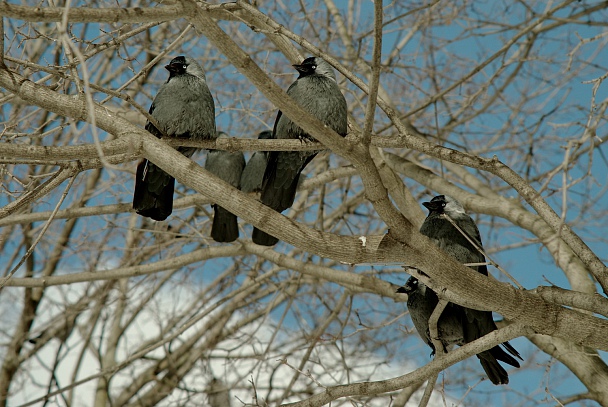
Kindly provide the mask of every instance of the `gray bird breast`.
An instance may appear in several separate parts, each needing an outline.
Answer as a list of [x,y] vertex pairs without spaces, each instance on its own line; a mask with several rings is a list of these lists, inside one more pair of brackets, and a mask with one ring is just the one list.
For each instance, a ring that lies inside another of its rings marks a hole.
[[[293,83],[286,93],[296,101],[306,110],[336,132],[342,136],[346,135],[347,129],[347,107],[345,99],[336,82],[329,78],[319,75],[312,75],[300,78]],[[276,127],[276,138],[283,139],[305,138],[311,140],[315,140],[294,123],[285,115],[281,115]]]
[[231,153],[226,151],[218,150],[209,151],[205,165],[205,169],[224,181],[232,185],[233,187],[238,188],[240,184],[241,176],[243,169],[245,166],[245,160],[242,152]]
[[207,140],[216,138],[214,101],[205,81],[199,78],[189,75],[182,75],[171,79],[161,87],[153,103],[153,110],[152,115],[164,129],[162,129],[167,135],[176,137],[185,136],[192,140]]

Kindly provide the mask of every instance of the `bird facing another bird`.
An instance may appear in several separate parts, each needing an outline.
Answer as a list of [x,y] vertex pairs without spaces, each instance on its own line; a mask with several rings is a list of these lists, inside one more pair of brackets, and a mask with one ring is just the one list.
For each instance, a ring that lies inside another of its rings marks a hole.
[[[165,67],[169,72],[169,78],[160,88],[149,110],[160,128],[148,121],[144,128],[157,137],[179,137],[191,140],[211,140],[216,138],[214,101],[207,85],[204,71],[191,57],[177,56]],[[246,166],[242,152],[233,153],[219,150],[210,150],[204,167],[210,172],[237,188],[241,187],[245,193],[261,191],[261,202],[279,213],[292,206],[301,172],[319,151],[293,151],[255,152]],[[485,263],[479,231],[475,223],[458,202],[449,196],[440,195],[422,204],[430,211],[419,231],[434,241],[437,246],[463,264]],[[311,57],[294,66],[300,75],[288,89],[287,94],[314,116],[340,135],[345,137],[347,130],[347,108],[345,99],[338,86],[332,67],[321,58]],[[165,220],[172,212],[175,179],[154,164],[145,159],[138,164],[133,202],[133,207],[138,214],[160,221]],[[453,345],[465,345],[497,329],[490,311],[478,311],[448,302],[438,321],[438,338],[445,351]],[[429,320],[438,302],[437,294],[412,276],[398,292],[409,294],[407,304],[416,330],[435,353],[435,348],[430,337]],[[512,355],[520,359],[520,355],[507,341],[501,347],[497,346],[476,355],[489,378],[494,384],[508,384],[508,375],[498,360],[519,368],[519,363]],[[238,238],[238,223],[235,215],[215,204],[211,236],[218,242],[232,242]],[[272,133],[263,131],[258,138],[315,140],[279,110]],[[252,239],[255,243],[268,246],[274,245],[278,239],[254,227]],[[190,158],[198,148],[180,146],[177,151]],[[469,267],[487,276],[487,266],[482,264]],[[457,230],[444,216],[449,217],[462,231]]]
[[[219,178],[236,188],[240,186],[241,175],[245,166],[245,160],[242,152],[232,152],[221,150],[209,150],[205,165],[205,169]],[[237,216],[218,205],[213,204],[214,214],[212,223],[211,236],[216,242],[234,242],[239,236]],[[220,131],[219,138],[227,138],[228,136],[224,133]]]
[[[158,138],[164,136],[185,138],[189,140],[210,140],[216,138],[214,109],[214,102],[207,85],[204,71],[191,57],[177,56],[165,67],[169,72],[169,79],[162,85],[153,101],[149,112],[159,125],[159,130],[150,121],[146,125],[146,129]],[[223,179],[236,186],[241,182],[244,192],[261,192],[261,202],[280,213],[293,204],[301,172],[319,151],[299,151],[265,152],[261,151],[253,154],[249,163],[239,176],[242,180]],[[287,94],[314,116],[340,135],[345,137],[347,130],[347,108],[346,101],[337,84],[332,66],[319,57],[311,57],[293,66],[299,73],[299,78],[287,89]],[[172,212],[175,179],[145,158],[138,166],[133,201],[133,207],[138,214],[159,221],[165,220]],[[279,110],[272,133],[262,132],[258,139],[284,139],[315,140]],[[228,242],[238,238],[238,226],[234,227],[236,219],[231,213],[216,205],[212,236],[217,241]],[[234,163],[234,171],[224,171],[219,163],[229,157],[218,152],[210,152],[207,169],[220,178],[235,175],[240,164]],[[255,243],[268,246],[274,245],[278,239],[254,227],[252,238]],[[197,149],[190,147],[178,147],[178,151],[190,158]]]
[[[299,73],[299,78],[287,89],[287,94],[303,108],[341,136],[345,136],[347,132],[347,108],[346,101],[337,84],[335,74],[330,64],[318,57],[305,58],[301,65],[292,65]],[[274,151],[269,153],[261,191],[261,202],[279,213],[292,206],[301,172],[319,151]],[[272,139],[294,139],[314,141],[315,139],[303,130],[279,110],[274,126],[272,135]],[[255,227],[252,236],[254,243],[267,246],[274,246],[278,239]]]
[[[485,263],[485,257],[478,249],[483,249],[479,231],[475,223],[459,202],[448,196],[440,195],[422,204],[430,211],[419,232],[432,239],[439,248],[463,264]],[[438,320],[438,334],[445,351],[453,345],[464,345],[484,336],[497,329],[491,311],[481,311],[468,308],[449,302]],[[410,277],[405,286],[397,290],[408,295],[407,305],[414,325],[419,334],[435,353],[435,348],[430,338],[429,319],[439,301],[437,295],[414,277]],[[518,368],[520,363],[511,355],[521,359],[520,355],[507,341],[501,344],[508,353],[498,345],[477,355],[484,370],[494,385],[509,383],[508,374],[498,361],[504,362]],[[487,277],[488,273],[486,265],[469,266]],[[467,236],[463,235],[445,216],[449,217]]]

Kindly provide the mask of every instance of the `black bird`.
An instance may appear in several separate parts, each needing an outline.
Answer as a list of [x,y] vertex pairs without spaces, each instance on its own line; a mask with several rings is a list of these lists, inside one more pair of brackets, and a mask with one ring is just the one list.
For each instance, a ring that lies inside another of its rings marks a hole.
[[[419,334],[432,349],[434,354],[435,348],[431,340],[429,326],[428,322],[438,302],[438,297],[433,291],[420,282],[414,277],[410,277],[404,286],[398,289],[397,292],[408,294],[407,304],[412,320],[416,329]],[[464,315],[461,307],[455,304],[449,303],[448,304],[439,318],[438,327],[439,338],[443,345],[443,351],[446,352],[453,345],[462,345],[464,336],[462,323]]]
[[[245,166],[245,161],[242,151],[232,153],[224,150],[209,150],[205,165],[205,169],[234,187],[239,189],[241,175]],[[239,236],[237,216],[214,203],[214,215],[212,224],[211,237],[217,242],[234,242]],[[229,137],[225,133],[220,132],[218,137],[223,138]]]
[[[299,73],[299,78],[287,89],[287,94],[314,116],[341,136],[345,136],[347,132],[347,108],[346,101],[337,84],[335,74],[332,67],[324,60],[318,57],[309,57],[299,65],[292,65]],[[291,207],[294,201],[300,174],[305,167],[316,155],[319,151],[301,151],[279,152],[270,152],[262,186],[261,199],[262,203],[279,212]],[[274,125],[272,139],[294,139],[315,141],[315,139],[308,134],[279,111]],[[261,245],[271,246],[279,240],[254,227],[252,238],[254,242]]]
[[[240,190],[246,193],[260,192],[262,187],[262,183],[268,160],[268,152],[264,151],[255,151],[252,155],[246,165],[241,177]],[[259,140],[272,138],[272,131],[263,131],[258,136]]]
[[[196,61],[189,57],[179,56],[171,60],[165,68],[169,71],[169,78],[160,88],[150,108],[149,112],[161,128],[157,129],[151,122],[146,123],[145,129],[160,139],[163,136],[186,138],[190,140],[208,140],[216,138],[214,101],[206,82],[205,72]],[[165,220],[172,212],[175,179],[154,164],[145,159],[138,163],[133,201],[133,208],[138,214],[159,221]],[[187,157],[191,157],[197,149],[192,147],[179,147],[178,151]]]
[[[485,257],[471,242],[446,219],[442,215],[448,215],[460,229],[464,231],[475,245],[482,248],[479,230],[471,217],[467,215],[459,202],[448,196],[440,195],[422,204],[430,211],[419,231],[436,242],[437,246],[464,264],[477,263],[485,263]],[[497,329],[491,311],[482,311],[470,309],[449,302],[438,321],[438,332],[445,351],[452,345],[463,345],[473,341]],[[415,327],[419,334],[435,352],[430,337],[428,321],[438,301],[437,295],[422,283],[412,276],[404,286],[397,291],[408,294],[407,304]],[[499,360],[515,367],[520,367],[519,363],[512,355],[520,359],[520,355],[507,341],[501,344],[511,355],[506,352],[498,345],[477,355],[484,370],[494,385],[509,383],[508,375],[504,368],[499,364]],[[469,266],[482,274],[488,275],[487,265]]]

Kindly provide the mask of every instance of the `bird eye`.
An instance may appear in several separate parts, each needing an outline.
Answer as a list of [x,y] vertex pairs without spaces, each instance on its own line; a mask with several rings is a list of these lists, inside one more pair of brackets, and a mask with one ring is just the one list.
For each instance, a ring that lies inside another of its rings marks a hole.
[[183,66],[183,69],[187,69],[187,65],[185,63]]

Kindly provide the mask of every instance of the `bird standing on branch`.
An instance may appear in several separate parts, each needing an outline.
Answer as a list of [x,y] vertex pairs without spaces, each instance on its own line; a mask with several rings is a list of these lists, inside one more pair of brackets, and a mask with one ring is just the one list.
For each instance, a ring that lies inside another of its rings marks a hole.
[[[480,251],[482,245],[479,231],[475,223],[459,202],[448,196],[440,195],[422,204],[430,211],[419,232],[434,241],[438,247],[463,264],[476,264],[485,263],[485,257]],[[497,329],[491,311],[481,311],[468,308],[449,302],[439,318],[437,329],[439,337],[445,351],[453,345],[464,345],[484,336]],[[438,295],[414,277],[410,277],[405,286],[397,290],[408,295],[407,305],[415,327],[419,334],[435,353],[435,348],[430,338],[429,320],[438,302]],[[477,355],[484,370],[494,385],[507,384],[509,380],[508,375],[504,368],[499,364],[499,360],[515,367],[520,367],[519,363],[512,355],[520,359],[520,355],[507,341],[501,344],[509,353],[504,350],[498,345]],[[484,275],[488,275],[487,265],[483,264],[470,267]],[[458,226],[459,230],[446,218],[446,215]]]
[[[330,64],[318,57],[309,57],[299,65],[292,65],[299,73],[299,78],[287,89],[287,94],[296,101],[299,105],[341,136],[345,136],[347,132],[347,108],[346,101],[337,84],[335,74]],[[301,172],[319,151],[274,151],[270,152],[262,186],[261,199],[263,203],[276,211],[281,212],[292,206]],[[275,123],[272,136],[273,139],[294,139],[316,141],[313,137],[306,133],[290,119],[279,110]],[[267,246],[274,246],[278,239],[254,227],[252,238],[254,243]]]
[[[239,151],[232,153],[228,151],[220,150],[209,150],[205,165],[205,169],[219,178],[236,188],[239,188],[240,184],[241,175],[245,166],[245,161],[243,153]],[[239,236],[237,216],[218,205],[213,204],[214,214],[212,225],[211,236],[216,242],[234,242]],[[220,132],[218,137],[223,138],[229,137],[225,133]]]
[[[150,121],[146,124],[145,129],[160,139],[163,135],[191,140],[212,140],[216,138],[215,115],[214,101],[206,82],[205,72],[197,62],[190,57],[178,56],[172,60],[165,68],[169,71],[169,78],[160,88],[150,108],[149,112],[161,128],[157,128]],[[154,164],[145,159],[138,164],[136,175],[136,181],[133,202],[133,208],[138,214],[159,221],[165,220],[172,212],[175,179]],[[189,159],[198,148],[190,147],[178,147],[178,151]]]

